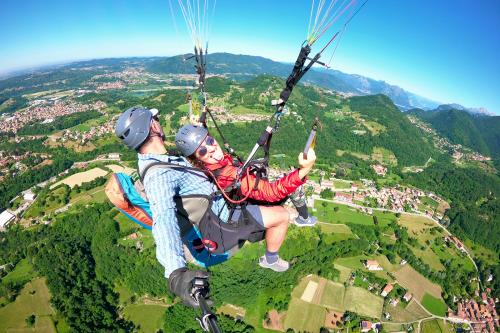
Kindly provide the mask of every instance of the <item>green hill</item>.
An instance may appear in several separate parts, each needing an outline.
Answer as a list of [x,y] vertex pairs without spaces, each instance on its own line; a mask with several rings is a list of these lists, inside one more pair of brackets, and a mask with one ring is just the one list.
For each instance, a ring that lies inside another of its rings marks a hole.
[[432,125],[439,134],[447,138],[452,142],[456,144],[461,144],[483,154],[494,157],[500,157],[500,116],[474,116],[465,111],[461,110],[453,109],[437,111],[426,111],[418,109],[409,110],[409,112]]

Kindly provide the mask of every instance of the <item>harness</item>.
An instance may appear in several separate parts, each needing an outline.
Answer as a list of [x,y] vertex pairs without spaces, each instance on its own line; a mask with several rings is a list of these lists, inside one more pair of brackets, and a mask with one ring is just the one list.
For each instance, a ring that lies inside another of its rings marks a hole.
[[[216,214],[212,209],[214,197],[218,194],[217,192],[210,195],[195,194],[179,196],[174,196],[174,200],[177,210],[177,215],[182,238],[191,238],[189,246],[199,253],[206,249],[212,255],[232,254],[242,247],[245,241],[255,242],[262,240],[265,231],[246,209],[245,205],[232,205],[230,212],[231,218],[236,209],[241,209],[241,214],[239,220],[225,222],[221,221],[220,214]],[[145,167],[139,175],[142,183],[148,171],[154,168],[158,168],[177,169],[190,172],[203,178],[204,171],[195,167],[184,166],[170,162],[159,161],[151,163]],[[194,233],[199,234],[200,237],[193,237]]]

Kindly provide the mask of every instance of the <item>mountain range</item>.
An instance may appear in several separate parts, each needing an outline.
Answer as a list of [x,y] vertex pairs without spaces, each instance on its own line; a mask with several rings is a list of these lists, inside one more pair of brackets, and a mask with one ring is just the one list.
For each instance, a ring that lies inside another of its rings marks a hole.
[[[410,92],[400,87],[381,80],[375,80],[361,75],[344,73],[340,71],[331,69],[314,68],[304,76],[301,82],[315,84],[347,95],[366,95],[383,94],[387,96],[403,111],[415,108],[429,110],[437,108],[441,103],[429,99]],[[246,79],[259,75],[266,74],[283,77],[287,77],[291,69],[291,64],[278,62],[258,56],[238,55],[226,53],[212,53],[207,58],[207,67],[208,73],[219,74],[224,74],[235,80]],[[185,61],[191,54],[153,60],[149,64],[146,70],[159,73],[192,73],[194,61]],[[487,110],[461,107],[471,113],[481,113],[491,115]]]

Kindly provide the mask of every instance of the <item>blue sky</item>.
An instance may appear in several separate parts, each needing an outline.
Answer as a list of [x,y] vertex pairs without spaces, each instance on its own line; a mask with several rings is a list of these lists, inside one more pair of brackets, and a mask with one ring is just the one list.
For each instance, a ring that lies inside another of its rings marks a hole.
[[[332,67],[348,73],[356,73],[395,84],[420,95],[445,103],[455,102],[471,107],[485,107],[500,115],[500,0],[473,0],[370,0],[348,27],[336,52]],[[163,56],[191,52],[192,46],[176,1],[172,0],[175,22],[169,8],[169,0],[133,1],[118,0],[54,1],[23,1],[3,0],[0,9],[0,72],[44,64],[91,58],[132,56]],[[293,61],[306,34],[311,1],[259,0],[218,0],[213,21],[209,50],[263,56],[280,61]]]

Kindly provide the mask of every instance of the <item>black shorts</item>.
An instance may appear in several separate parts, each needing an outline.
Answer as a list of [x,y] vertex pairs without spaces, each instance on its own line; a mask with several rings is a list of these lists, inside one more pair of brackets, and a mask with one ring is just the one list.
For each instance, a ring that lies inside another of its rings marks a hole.
[[[245,241],[255,242],[264,239],[265,229],[259,207],[254,205],[248,205],[234,210],[231,215],[230,221],[226,222],[222,222],[210,208],[198,226],[203,239],[204,244],[209,248],[209,251],[215,254],[221,254],[243,245]],[[251,208],[247,209],[248,206]]]

